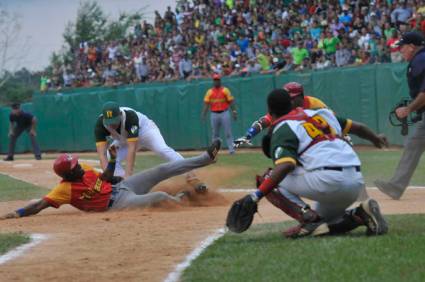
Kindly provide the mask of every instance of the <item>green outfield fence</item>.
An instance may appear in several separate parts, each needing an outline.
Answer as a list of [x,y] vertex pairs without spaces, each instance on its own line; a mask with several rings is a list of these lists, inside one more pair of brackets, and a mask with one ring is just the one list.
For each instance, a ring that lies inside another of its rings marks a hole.
[[[34,94],[32,104],[25,104],[23,108],[34,113],[39,120],[38,133],[38,140],[43,151],[95,151],[93,128],[103,103],[110,100],[117,101],[120,105],[131,107],[145,114],[156,122],[168,144],[175,149],[197,149],[205,147],[210,141],[211,135],[209,119],[203,123],[200,118],[204,94],[212,85],[212,80],[181,81],[169,83],[152,83],[112,87],[67,90],[59,93]],[[279,76],[271,75],[263,75],[244,77],[223,78],[223,85],[229,88],[235,97],[239,115],[238,120],[233,123],[233,132],[235,137],[242,135],[255,119],[265,113],[266,109],[265,99],[269,91],[290,81],[302,82],[308,95],[312,95],[321,99],[338,114],[365,123],[375,130],[386,134],[392,144],[402,144],[403,140],[399,133],[400,129],[391,127],[388,122],[388,113],[397,101],[409,94],[405,78],[406,64],[378,64],[359,67],[351,67],[309,72],[286,73]],[[8,141],[7,137],[9,108],[0,108],[0,136],[1,140],[0,153],[6,153]],[[17,152],[30,151],[30,143],[26,135],[18,141]],[[355,144],[363,144],[360,140],[354,138]],[[261,138],[257,138],[255,144],[259,145]]]

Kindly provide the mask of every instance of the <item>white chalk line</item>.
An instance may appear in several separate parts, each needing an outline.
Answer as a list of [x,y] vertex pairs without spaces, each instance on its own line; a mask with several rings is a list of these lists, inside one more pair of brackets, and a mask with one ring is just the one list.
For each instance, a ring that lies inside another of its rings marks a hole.
[[[219,187],[218,192],[227,193],[250,193],[256,191],[256,189],[248,188],[220,188]],[[425,186],[408,186],[407,189],[411,190],[420,189],[425,189]],[[370,187],[366,187],[366,189],[376,190],[379,188],[372,186]]]
[[0,256],[0,265],[17,258],[18,257],[24,254],[25,252],[39,244],[48,238],[48,236],[43,234],[39,234],[35,233],[36,234],[31,234],[30,238],[31,238],[30,242],[26,244],[20,246]]
[[224,228],[221,228],[216,230],[213,234],[209,236],[199,244],[199,246],[192,251],[189,255],[187,255],[183,262],[180,263],[176,266],[174,271],[170,273],[164,281],[165,282],[175,282],[179,281],[180,278],[185,269],[189,267],[194,260],[208,247],[215,241],[223,236],[226,232]]

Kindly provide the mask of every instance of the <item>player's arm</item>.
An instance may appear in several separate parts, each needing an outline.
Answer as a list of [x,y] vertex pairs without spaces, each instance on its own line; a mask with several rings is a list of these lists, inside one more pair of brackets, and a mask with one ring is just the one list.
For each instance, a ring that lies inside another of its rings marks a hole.
[[209,107],[209,103],[204,103],[203,108],[201,114],[201,119],[204,120],[206,119],[206,117]]
[[271,125],[272,121],[270,115],[267,115],[262,117],[255,121],[247,131],[245,135],[239,138],[234,141],[234,147],[238,147],[242,145],[243,144],[247,144],[251,145],[251,140],[259,133],[266,128],[267,128]]
[[128,152],[126,157],[126,161],[125,178],[126,178],[132,175],[135,161],[136,153],[138,145],[139,137],[139,119],[135,111],[131,111],[126,112],[127,116],[126,118],[125,129],[128,133],[127,140]]
[[32,118],[30,132],[31,135],[36,136],[36,131],[37,121],[36,117],[33,116]]
[[101,168],[103,170],[105,170],[108,164],[108,162],[106,154],[107,146],[106,137],[108,134],[107,130],[104,128],[103,124],[102,117],[100,116],[97,121],[95,126],[94,135],[95,133],[96,147],[96,151],[97,151],[100,162]]
[[374,132],[364,124],[357,122],[353,121],[349,119],[338,118],[338,120],[343,130],[343,134],[349,134],[347,133],[353,134],[361,138],[369,141],[379,148],[386,147],[388,147],[388,141],[385,135],[381,134],[377,134]]
[[51,206],[46,200],[42,199],[41,199],[37,201],[29,204],[23,208],[21,208],[13,212],[11,212],[0,217],[0,220],[24,217],[34,215],[38,213],[42,210],[47,208]]
[[126,162],[125,177],[126,178],[132,175],[133,173],[134,166],[137,148],[137,140],[133,141],[128,141],[128,153],[126,158]]
[[411,113],[421,109],[425,107],[425,91],[421,92],[418,95],[409,105],[405,107],[401,107],[396,109],[396,113],[399,118],[403,118],[408,116]]

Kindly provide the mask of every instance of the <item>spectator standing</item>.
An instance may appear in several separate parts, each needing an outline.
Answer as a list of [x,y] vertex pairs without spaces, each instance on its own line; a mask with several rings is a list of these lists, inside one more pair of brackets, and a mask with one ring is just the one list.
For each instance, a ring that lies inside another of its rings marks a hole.
[[336,64],[337,67],[342,67],[348,65],[350,60],[351,54],[351,52],[345,47],[340,43],[337,45],[337,49],[335,54]]
[[231,119],[229,109],[230,108],[234,121],[237,117],[237,112],[235,107],[234,98],[231,94],[229,89],[221,85],[221,76],[218,74],[214,74],[213,77],[214,86],[208,90],[204,98],[204,105],[201,116],[202,120],[205,120],[208,109],[210,109],[211,113],[210,120],[211,118],[212,136],[213,140],[220,138],[220,130],[223,125],[225,133],[226,142],[229,150],[229,154],[234,154],[235,150],[233,146],[233,138],[231,126]]
[[400,52],[400,46],[396,45],[396,44],[399,40],[398,32],[397,30],[393,30],[392,37],[389,39],[388,39],[386,44],[388,47],[390,51],[391,61],[393,63],[401,62],[402,60],[402,56]]
[[187,53],[186,53],[179,63],[179,69],[180,79],[186,79],[192,74],[193,70],[192,60],[189,57]]
[[9,147],[8,154],[4,161],[13,161],[16,142],[19,136],[26,130],[29,134],[32,145],[34,155],[36,160],[41,160],[41,154],[40,149],[36,140],[36,129],[37,119],[30,113],[21,111],[20,104],[16,103],[11,106],[12,111],[9,116],[10,125],[9,126]]
[[291,51],[293,58],[294,65],[301,65],[306,57],[308,57],[309,54],[306,48],[303,47],[303,42],[301,41],[300,40],[297,44],[297,46],[292,48]]

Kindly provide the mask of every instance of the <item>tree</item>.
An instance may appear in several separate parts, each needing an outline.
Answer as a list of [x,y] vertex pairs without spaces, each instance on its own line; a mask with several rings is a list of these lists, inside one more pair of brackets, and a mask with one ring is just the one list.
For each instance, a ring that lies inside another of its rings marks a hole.
[[25,58],[25,53],[23,50],[28,46],[28,42],[20,37],[20,33],[21,29],[19,18],[16,14],[12,14],[8,11],[0,7],[0,89],[10,78],[11,72],[9,71],[14,71],[21,65]]

